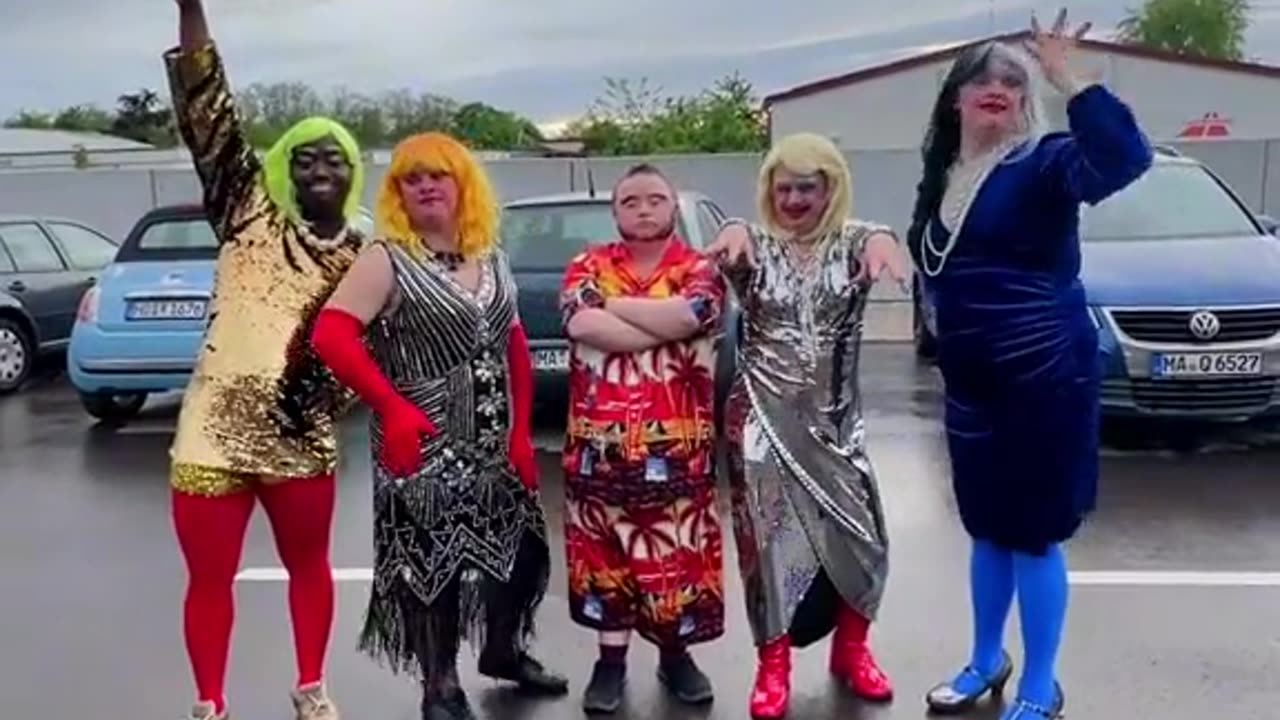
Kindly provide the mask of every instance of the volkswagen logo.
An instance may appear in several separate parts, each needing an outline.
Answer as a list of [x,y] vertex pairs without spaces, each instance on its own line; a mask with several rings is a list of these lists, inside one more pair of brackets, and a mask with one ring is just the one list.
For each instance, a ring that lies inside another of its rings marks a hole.
[[1219,319],[1213,312],[1203,310],[1193,313],[1188,322],[1189,331],[1198,340],[1206,341],[1214,339],[1219,333],[1221,329],[1221,324]]

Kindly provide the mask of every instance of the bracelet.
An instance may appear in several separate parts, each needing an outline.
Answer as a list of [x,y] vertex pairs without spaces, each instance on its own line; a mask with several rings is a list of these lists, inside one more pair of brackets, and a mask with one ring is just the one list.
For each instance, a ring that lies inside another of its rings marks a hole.
[[739,225],[745,227],[749,232],[751,225],[745,218],[733,217],[725,220],[719,225],[718,232],[721,232],[727,228],[734,225]]

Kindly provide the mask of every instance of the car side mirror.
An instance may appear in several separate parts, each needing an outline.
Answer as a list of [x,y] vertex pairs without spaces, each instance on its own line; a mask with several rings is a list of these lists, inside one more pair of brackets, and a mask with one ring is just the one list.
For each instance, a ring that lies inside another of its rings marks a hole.
[[1280,236],[1280,221],[1269,215],[1258,215],[1258,221],[1267,233],[1277,236]]

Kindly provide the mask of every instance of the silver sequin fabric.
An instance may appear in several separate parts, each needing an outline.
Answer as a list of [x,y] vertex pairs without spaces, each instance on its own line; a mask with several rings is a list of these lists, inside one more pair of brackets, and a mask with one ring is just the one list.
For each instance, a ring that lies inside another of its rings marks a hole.
[[730,398],[727,427],[735,534],[746,591],[748,616],[758,645],[787,632],[806,593],[822,569],[847,604],[874,620],[886,582],[888,543],[876,477],[867,454],[858,380],[859,351],[868,284],[858,276],[862,246],[872,233],[890,229],[851,219],[837,232],[818,240],[809,259],[803,259],[784,242],[753,226],[750,234],[757,260],[757,268],[723,268],[745,313],[737,376]]

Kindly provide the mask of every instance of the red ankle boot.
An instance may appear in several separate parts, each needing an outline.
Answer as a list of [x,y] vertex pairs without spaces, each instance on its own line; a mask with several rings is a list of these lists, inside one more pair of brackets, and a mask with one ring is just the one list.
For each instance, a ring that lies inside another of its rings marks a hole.
[[882,702],[890,700],[893,695],[893,688],[889,679],[878,665],[867,643],[869,623],[860,613],[842,604],[839,613],[835,635],[832,644],[830,662],[830,672],[841,679],[859,696],[867,700]]
[[750,713],[755,720],[778,720],[786,715],[790,694],[791,646],[789,636],[783,635],[760,648],[758,652],[758,664],[756,680],[750,700]]

